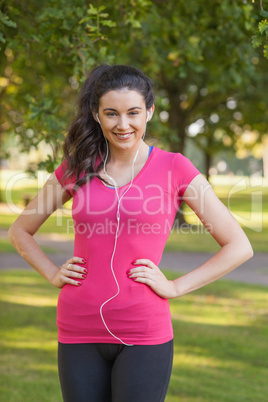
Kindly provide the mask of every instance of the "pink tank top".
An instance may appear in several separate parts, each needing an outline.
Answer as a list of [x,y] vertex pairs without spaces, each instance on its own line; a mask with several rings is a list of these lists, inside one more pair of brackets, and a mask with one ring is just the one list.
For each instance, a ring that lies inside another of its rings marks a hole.
[[[109,330],[125,343],[139,345],[159,344],[170,341],[173,337],[169,301],[158,296],[149,286],[134,281],[128,277],[127,273],[133,267],[132,262],[140,258],[150,259],[158,266],[177,211],[181,204],[181,198],[188,185],[199,172],[189,160],[181,154],[168,152],[154,147],[143,168],[134,179],[132,186],[122,200],[120,206],[120,221],[119,234],[113,262],[113,267],[120,289],[119,295],[104,305],[102,313]],[[57,310],[58,340],[63,343],[120,343],[120,341],[111,335],[106,328],[100,314],[100,306],[117,293],[117,286],[111,270],[111,259],[114,246],[117,223],[116,214],[118,201],[115,190],[106,186],[96,177],[73,193],[73,185],[70,181],[62,182],[66,162],[63,162],[55,171],[57,179],[67,192],[73,195],[72,213],[74,222],[75,238],[74,255],[85,259],[88,272],[80,287],[65,285],[60,292]],[[128,184],[118,189],[119,197],[128,188]]]

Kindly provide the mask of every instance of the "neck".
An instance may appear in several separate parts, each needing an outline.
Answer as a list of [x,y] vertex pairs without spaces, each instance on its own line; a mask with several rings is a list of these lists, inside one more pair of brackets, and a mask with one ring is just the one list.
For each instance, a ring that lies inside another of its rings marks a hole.
[[129,149],[123,150],[113,149],[113,147],[109,147],[110,156],[110,163],[115,164],[117,164],[128,165],[132,163],[134,159],[137,152],[138,150],[138,154],[136,158],[136,161],[141,161],[148,157],[149,146],[142,141],[143,142],[136,145],[138,146],[133,149]]

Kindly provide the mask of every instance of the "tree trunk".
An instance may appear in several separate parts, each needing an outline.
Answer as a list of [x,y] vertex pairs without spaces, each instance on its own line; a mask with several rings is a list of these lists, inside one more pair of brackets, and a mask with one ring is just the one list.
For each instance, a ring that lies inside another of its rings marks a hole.
[[207,142],[206,146],[203,150],[205,155],[205,172],[207,180],[209,181],[209,177],[210,177],[209,171],[211,166],[213,157],[214,141],[214,133],[211,131],[207,137]]
[[171,129],[176,132],[176,137],[171,136],[170,145],[170,150],[173,152],[179,152],[183,154],[185,146],[186,134],[186,115],[185,111],[180,108],[180,104],[181,102],[179,93],[168,93],[170,103],[169,120]]
[[[2,133],[0,130],[0,181],[2,185]],[[1,187],[0,190],[0,202],[3,202],[2,191]]]
[[210,153],[206,151],[205,154],[205,172],[207,180],[209,181],[209,171],[211,164],[212,157],[211,157]]
[[[173,152],[179,152],[183,154],[184,152],[186,136],[186,115],[185,111],[180,108],[181,101],[179,92],[177,93],[169,92],[168,94],[170,103],[169,120],[171,129],[177,134],[175,138],[171,136],[170,145],[170,150]],[[177,223],[179,227],[189,225],[185,220],[182,206],[178,211],[175,218]]]

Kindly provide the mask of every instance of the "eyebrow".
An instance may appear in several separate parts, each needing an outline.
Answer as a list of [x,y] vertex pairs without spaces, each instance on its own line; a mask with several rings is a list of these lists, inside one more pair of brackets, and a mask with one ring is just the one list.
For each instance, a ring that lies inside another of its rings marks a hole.
[[[128,111],[130,111],[136,109],[141,109],[142,111],[142,108],[137,106],[138,107],[133,107],[128,109]],[[112,111],[118,111],[116,109],[110,108],[106,108],[102,111],[109,111],[107,110]]]

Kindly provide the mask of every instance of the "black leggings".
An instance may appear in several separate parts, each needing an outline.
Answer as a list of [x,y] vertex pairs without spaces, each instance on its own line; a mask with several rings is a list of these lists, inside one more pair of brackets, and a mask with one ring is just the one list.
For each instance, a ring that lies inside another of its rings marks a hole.
[[164,402],[167,391],[171,373],[173,357],[173,341],[158,345],[142,345],[128,346],[121,344],[105,344],[91,343],[83,344],[65,344],[59,343],[58,354],[59,374],[63,398],[64,402]]

